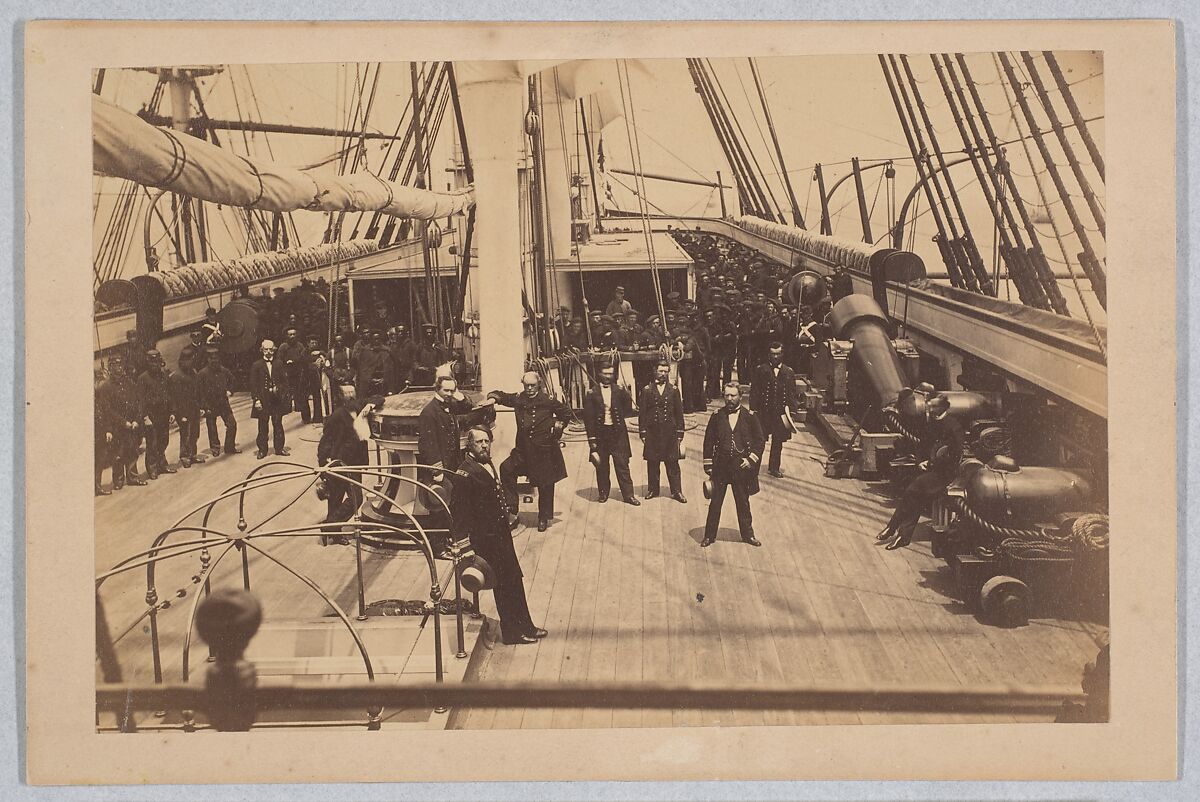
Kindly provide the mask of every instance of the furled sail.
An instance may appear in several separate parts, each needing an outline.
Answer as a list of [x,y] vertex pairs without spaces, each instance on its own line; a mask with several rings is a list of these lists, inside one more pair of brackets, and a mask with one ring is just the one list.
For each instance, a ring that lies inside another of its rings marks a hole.
[[473,189],[444,193],[409,187],[363,172],[342,176],[315,171],[305,171],[243,157],[182,132],[158,128],[134,115],[93,95],[93,170],[97,173],[131,180],[140,184],[162,188],[212,203],[280,212],[300,210],[321,211],[379,211],[396,217],[431,220],[467,211],[474,205]]

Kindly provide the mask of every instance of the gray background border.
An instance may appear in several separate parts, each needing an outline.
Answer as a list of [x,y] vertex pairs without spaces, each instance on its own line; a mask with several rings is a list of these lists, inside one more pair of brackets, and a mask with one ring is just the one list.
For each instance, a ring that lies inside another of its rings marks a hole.
[[[213,0],[138,2],[0,2],[0,19],[8,36],[9,56],[0,63],[0,84],[12,89],[0,95],[0,112],[10,121],[10,163],[1,167],[0,217],[12,223],[0,229],[0,251],[12,254],[11,262],[0,267],[0,322],[0,390],[0,453],[7,451],[11,459],[0,461],[0,481],[12,487],[11,495],[0,493],[0,527],[9,520],[8,571],[0,571],[0,605],[11,599],[11,616],[0,615],[0,720],[11,723],[0,727],[0,800],[283,800],[309,802],[321,800],[466,799],[470,800],[629,799],[799,800],[1130,799],[1194,800],[1200,798],[1200,775],[1192,758],[1200,724],[1187,698],[1200,673],[1200,644],[1188,632],[1198,600],[1196,555],[1185,534],[1200,515],[1200,506],[1186,479],[1199,466],[1200,426],[1188,403],[1194,392],[1196,353],[1191,340],[1200,336],[1200,323],[1191,312],[1200,297],[1200,276],[1193,277],[1190,243],[1199,228],[1189,215],[1197,191],[1191,179],[1199,167],[1192,116],[1200,109],[1200,91],[1191,79],[1198,67],[1196,26],[1200,23],[1200,4],[1184,2],[1089,3],[1060,0],[1003,4],[978,0],[927,0],[919,5],[885,0],[792,2],[693,0],[656,4],[651,13],[644,2],[613,0],[601,3],[566,0],[462,0],[458,3],[401,4],[384,0],[321,3],[310,0],[257,0],[252,7]],[[177,786],[36,788],[24,785],[24,508],[24,408],[23,81],[24,22],[36,18],[181,19],[414,19],[527,20],[744,19],[864,20],[1092,18],[1159,18],[1177,21],[1178,184],[1177,311],[1179,409],[1178,490],[1180,613],[1179,631],[1180,781],[1171,783],[991,782],[863,782],[497,783]]]

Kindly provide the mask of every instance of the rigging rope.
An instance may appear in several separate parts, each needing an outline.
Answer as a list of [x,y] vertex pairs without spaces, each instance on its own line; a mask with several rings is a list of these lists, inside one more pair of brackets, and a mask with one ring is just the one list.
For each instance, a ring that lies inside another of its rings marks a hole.
[[[1063,236],[1052,214],[1048,213],[1048,204],[1046,192],[1041,179],[1035,172],[1034,178],[1040,198],[1047,209],[1047,214],[1063,259],[1061,263],[1065,265],[1079,300],[1090,329],[1105,362],[1107,365],[1107,353],[1105,341],[1100,334],[1084,295],[1081,285],[1069,258]],[[1020,121],[1017,116],[1007,83],[1005,83],[1004,89],[1006,101],[1008,101],[1010,113],[1019,133],[1022,133]],[[1032,158],[1027,141],[1022,134],[1021,142],[1026,158],[1032,169],[1034,169]],[[993,61],[998,77],[1003,83],[1000,64],[997,56],[993,53]]]
[[[617,70],[622,106],[625,116],[627,137],[635,173],[635,186],[639,187],[638,199],[644,238],[650,263],[653,288],[660,317],[659,321],[664,334],[668,334],[665,305],[663,298],[662,287],[650,227],[640,144],[637,133],[631,82],[629,77],[627,60],[622,59],[617,62]],[[622,65],[625,71],[623,77],[621,71]]]

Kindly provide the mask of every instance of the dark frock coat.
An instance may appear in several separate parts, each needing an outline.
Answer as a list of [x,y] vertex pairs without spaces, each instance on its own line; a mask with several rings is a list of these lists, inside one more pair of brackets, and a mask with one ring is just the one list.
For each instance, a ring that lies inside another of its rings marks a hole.
[[572,413],[568,406],[552,398],[542,389],[531,398],[522,393],[507,393],[498,391],[488,394],[500,404],[515,409],[517,428],[516,449],[520,458],[522,471],[534,486],[550,485],[567,478],[567,470],[560,445],[561,435],[554,435],[554,422],[561,422],[564,427],[571,421]]
[[509,511],[501,484],[489,474],[486,469],[469,456],[461,464],[455,474],[456,491],[453,495],[450,504],[452,516],[452,533],[456,540],[469,539],[474,552],[485,560],[495,571],[498,589],[513,582],[520,583],[523,575],[514,547],[510,526],[508,522]]
[[650,462],[675,461],[679,459],[678,445],[684,434],[684,416],[679,389],[668,383],[664,392],[660,394],[654,382],[643,388],[640,398],[638,423],[643,445],[643,459]]
[[791,439],[791,432],[782,421],[781,416],[785,411],[797,411],[798,405],[794,370],[785,364],[780,366],[778,376],[774,376],[773,367],[767,362],[758,367],[753,377],[750,402],[750,408],[759,415],[766,436],[774,435],[784,441]]
[[[584,400],[583,416],[590,448],[599,451],[627,459],[632,455],[625,418],[633,415],[632,398],[628,391],[614,382],[611,386],[611,404],[616,420],[605,420],[604,407],[600,384],[596,383],[585,395]],[[608,425],[614,426],[608,439],[600,439],[602,427]]]
[[[750,496],[760,491],[758,478],[762,454],[766,443],[762,427],[755,413],[745,408],[741,408],[736,428],[731,429],[729,422],[729,410],[723,407],[712,415],[706,428],[704,442],[704,464],[712,467],[713,476],[726,478],[731,482],[744,482]],[[740,468],[741,461],[748,458],[751,464],[749,468]]]

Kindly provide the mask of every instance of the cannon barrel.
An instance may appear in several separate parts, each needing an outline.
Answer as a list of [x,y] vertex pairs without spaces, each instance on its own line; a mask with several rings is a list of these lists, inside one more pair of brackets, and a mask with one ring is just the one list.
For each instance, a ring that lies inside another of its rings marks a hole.
[[1006,412],[1003,394],[995,392],[960,391],[913,392],[904,390],[899,397],[897,407],[906,419],[917,421],[938,420],[948,417],[956,419],[965,425],[977,420],[1002,418]]
[[988,465],[980,467],[960,478],[970,507],[984,519],[1007,526],[1031,524],[1050,521],[1058,514],[1086,510],[1092,491],[1090,483],[1080,474],[1064,468],[1048,467],[1018,467],[1010,459],[996,458]]
[[892,405],[907,384],[898,358],[887,330],[887,319],[877,303],[871,297],[861,294],[853,294],[843,298],[833,306],[830,316],[831,327],[835,338],[852,341],[854,345],[850,357],[852,365],[865,376],[878,397],[880,403],[885,406]]

